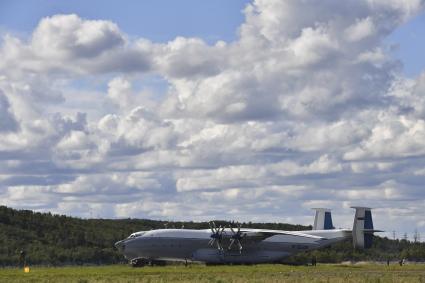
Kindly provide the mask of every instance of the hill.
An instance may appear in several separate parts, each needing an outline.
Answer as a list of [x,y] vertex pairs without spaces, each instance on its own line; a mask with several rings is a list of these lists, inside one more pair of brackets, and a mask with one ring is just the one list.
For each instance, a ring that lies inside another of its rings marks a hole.
[[[183,227],[189,229],[197,229],[208,228],[208,222],[171,222],[143,219],[84,219],[48,213],[35,212],[28,210],[17,210],[0,205],[0,266],[11,266],[19,264],[19,251],[26,250],[28,262],[32,264],[61,265],[100,264],[109,264],[123,262],[124,259],[113,246],[115,242],[124,238],[133,232],[137,231],[164,228],[167,223],[169,227]],[[309,260],[313,254],[317,256],[318,260],[324,262],[337,262],[345,260],[376,260],[397,259],[404,257],[414,260],[425,260],[425,243],[414,243],[404,240],[390,240],[386,238],[375,237],[374,247],[366,251],[353,251],[351,242],[347,241],[322,250],[302,254],[289,258],[289,262],[304,262]],[[294,225],[279,223],[243,223],[243,227],[271,229],[293,230],[312,229],[308,226]],[[223,221],[215,221],[220,225],[229,224]]]

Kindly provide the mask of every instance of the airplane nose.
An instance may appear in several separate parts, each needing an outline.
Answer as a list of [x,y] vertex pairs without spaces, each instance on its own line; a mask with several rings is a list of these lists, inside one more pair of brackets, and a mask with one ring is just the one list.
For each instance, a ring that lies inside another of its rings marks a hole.
[[122,250],[122,252],[125,248],[125,244],[124,240],[122,240],[117,242],[113,245],[119,250]]

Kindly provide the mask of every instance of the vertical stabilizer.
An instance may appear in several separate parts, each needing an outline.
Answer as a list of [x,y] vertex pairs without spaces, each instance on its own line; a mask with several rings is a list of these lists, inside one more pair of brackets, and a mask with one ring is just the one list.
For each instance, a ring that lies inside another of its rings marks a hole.
[[372,217],[371,208],[365,207],[351,207],[356,210],[354,219],[353,228],[353,244],[355,248],[369,248],[372,246],[373,238],[373,232],[381,232],[377,230],[374,230]]
[[334,229],[332,221],[331,211],[330,209],[322,208],[314,208],[312,209],[316,211],[314,223],[313,230],[325,230]]

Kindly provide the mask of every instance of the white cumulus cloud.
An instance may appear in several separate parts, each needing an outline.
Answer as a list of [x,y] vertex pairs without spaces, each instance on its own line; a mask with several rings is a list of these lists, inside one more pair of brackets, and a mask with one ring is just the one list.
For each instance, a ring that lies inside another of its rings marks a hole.
[[[209,44],[204,39],[179,37],[166,43],[152,43],[149,39],[129,37],[112,21],[85,19],[77,15],[55,15],[42,19],[29,37],[23,38],[10,33],[3,38],[0,47],[0,194],[2,204],[83,216],[128,217],[145,217],[202,220],[214,218],[260,221],[289,221],[310,224],[310,214],[305,207],[323,205],[337,210],[336,222],[351,219],[349,205],[365,205],[376,207],[376,226],[383,229],[405,229],[421,223],[425,195],[422,188],[425,178],[422,159],[425,155],[425,74],[413,79],[402,77],[402,64],[388,53],[385,38],[398,27],[423,10],[423,0],[284,1],[278,0],[255,0],[244,8],[245,18],[234,41]],[[409,218],[408,222],[401,219],[400,212]],[[392,225],[384,219],[394,219]]]

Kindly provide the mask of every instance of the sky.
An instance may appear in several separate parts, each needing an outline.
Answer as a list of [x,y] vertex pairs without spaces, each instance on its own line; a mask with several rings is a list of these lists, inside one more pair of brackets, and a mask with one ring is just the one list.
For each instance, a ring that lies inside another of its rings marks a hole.
[[118,1],[2,1],[0,8],[0,205],[85,217],[122,218],[130,217],[175,220],[199,220],[222,219],[241,221],[281,222],[313,224],[313,207],[331,207],[336,227],[352,226],[353,206],[373,206],[375,227],[401,237],[405,232],[412,236],[415,229],[425,234],[423,211],[425,204],[425,62],[423,52],[425,45],[424,0],[281,1],[277,0],[194,1],[127,1],[125,7]]

